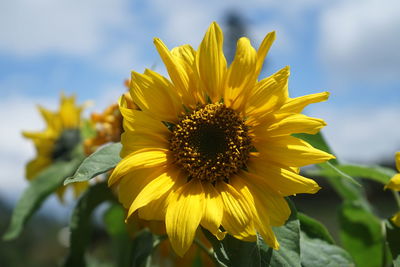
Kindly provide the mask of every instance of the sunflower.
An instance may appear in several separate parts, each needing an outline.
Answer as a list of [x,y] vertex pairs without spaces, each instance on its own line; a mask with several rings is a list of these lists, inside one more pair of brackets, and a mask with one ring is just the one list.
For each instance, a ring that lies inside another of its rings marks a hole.
[[108,184],[117,188],[120,201],[128,211],[128,218],[137,211],[140,219],[165,221],[166,230],[173,249],[180,256],[184,255],[192,243],[197,229],[201,225],[221,240],[228,233],[239,240],[256,241],[258,231],[269,246],[277,250],[279,246],[271,227],[284,225],[290,214],[290,209],[284,197],[300,193],[316,193],[320,188],[316,182],[299,175],[299,167],[328,160],[335,157],[313,147],[304,141],[291,136],[296,133],[316,134],[326,124],[323,120],[299,114],[307,104],[324,101],[329,97],[327,92],[293,98],[288,96],[288,84],[289,68],[285,67],[271,76],[258,81],[264,59],[275,37],[274,31],[267,35],[257,51],[253,48],[247,38],[239,39],[234,60],[228,68],[223,51],[223,34],[217,23],[212,23],[196,52],[189,44],[169,50],[161,40],[155,38],[154,43],[168,71],[170,80],[151,70],[145,70],[144,74],[132,72],[130,92],[133,100],[139,107],[140,111],[127,108],[124,96],[119,102],[125,131],[121,138],[122,147],[121,154],[122,159],[109,178]]
[[[23,136],[32,140],[36,149],[37,156],[26,165],[26,176],[28,180],[32,180],[43,170],[54,162],[60,160],[70,160],[72,150],[81,142],[80,130],[81,114],[83,107],[75,104],[75,96],[67,97],[62,94],[60,101],[60,109],[56,112],[50,111],[40,105],[38,108],[47,125],[44,131],[38,132],[30,132],[24,131]],[[73,187],[75,196],[78,196],[87,186],[86,182],[73,184]],[[57,191],[57,195],[62,202],[66,187],[62,186]]]
[[[389,182],[385,187],[385,189],[390,189],[396,191],[400,191],[400,173],[398,173],[391,178]],[[392,222],[397,226],[400,227],[400,212],[398,212],[391,218]],[[400,152],[397,152],[395,156],[396,166],[397,170],[400,172]]]

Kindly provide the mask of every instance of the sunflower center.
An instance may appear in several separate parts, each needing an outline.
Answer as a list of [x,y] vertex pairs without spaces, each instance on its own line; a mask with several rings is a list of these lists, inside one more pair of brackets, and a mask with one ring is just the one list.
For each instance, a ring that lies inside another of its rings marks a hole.
[[170,140],[170,149],[173,153],[175,161],[179,165],[189,173],[190,178],[213,181],[228,179],[233,174],[237,172],[244,167],[252,147],[250,138],[248,134],[248,129],[244,122],[236,112],[223,104],[219,103],[215,104],[209,104],[198,108],[188,115],[184,116],[174,128],[172,137]]
[[53,160],[70,160],[71,158],[71,154],[74,148],[78,145],[81,140],[81,137],[79,129],[67,129],[62,132],[60,136],[56,141],[52,152],[52,156]]

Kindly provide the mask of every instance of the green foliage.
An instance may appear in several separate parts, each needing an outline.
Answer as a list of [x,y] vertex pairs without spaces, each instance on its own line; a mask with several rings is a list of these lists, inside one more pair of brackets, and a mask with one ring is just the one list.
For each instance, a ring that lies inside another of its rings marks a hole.
[[116,265],[122,267],[127,266],[131,266],[132,258],[132,253],[133,239],[128,232],[127,228],[128,226],[125,222],[125,211],[122,206],[117,203],[112,203],[104,214],[103,218],[106,229],[111,238],[111,243],[113,250],[113,258],[115,259]]
[[92,186],[82,195],[77,204],[71,217],[70,226],[70,250],[64,264],[65,267],[80,266],[85,266],[85,250],[89,243],[92,229],[91,224],[91,216],[96,207],[105,201],[114,200],[114,198],[111,192],[105,183],[99,183],[93,186]]
[[70,161],[60,161],[56,162],[38,174],[30,183],[28,187],[24,192],[18,202],[13,212],[10,225],[3,237],[4,240],[12,240],[19,236],[25,224],[31,216],[41,205],[46,198],[58,188],[61,186],[65,178],[71,175],[79,165],[82,160],[82,156],[77,156]]
[[325,227],[325,226],[316,220],[304,214],[299,212],[297,215],[300,222],[300,229],[310,237],[320,239],[325,241],[330,244],[335,244],[334,240],[329,232]]
[[[228,235],[224,240],[219,241],[210,233],[206,230],[202,229],[204,233],[213,246],[214,252],[214,256],[220,265],[225,266],[243,267],[252,266],[302,266],[306,267],[345,266],[353,266],[354,264],[349,254],[339,247],[322,239],[309,237],[305,232],[301,231],[301,222],[297,216],[297,212],[291,203],[292,214],[284,226],[274,228],[274,231],[280,244],[280,250],[274,250],[267,245],[259,235],[256,242],[246,242],[238,240]],[[321,227],[315,227],[319,232],[321,232]],[[319,234],[321,237],[327,234]],[[310,221],[306,222],[310,225]],[[316,229],[311,232],[316,232]]]
[[380,220],[361,206],[354,202],[345,202],[342,206],[340,210],[339,220],[341,228],[340,229],[340,235],[343,246],[353,257],[358,266],[383,266],[384,258],[384,239]]
[[101,148],[86,158],[79,167],[73,176],[66,179],[64,183],[66,185],[71,183],[78,182],[87,181],[94,177],[98,175],[106,172],[114,168],[118,163],[121,159],[119,153],[122,147],[120,143],[114,143],[109,145],[108,145]]
[[392,222],[387,220],[386,222],[385,220],[385,225],[387,241],[391,254],[394,260],[395,259],[400,260],[400,227],[396,226]]
[[341,248],[337,246],[331,244],[321,239],[311,238],[305,233],[301,231],[301,237],[300,241],[301,245],[301,266],[308,267],[318,266],[329,267],[354,266],[353,260],[347,252]]

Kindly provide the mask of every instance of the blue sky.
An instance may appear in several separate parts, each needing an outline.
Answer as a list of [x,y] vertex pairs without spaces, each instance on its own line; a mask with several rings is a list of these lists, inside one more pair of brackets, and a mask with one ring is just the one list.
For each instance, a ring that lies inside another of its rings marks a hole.
[[[131,70],[142,71],[147,67],[166,74],[152,42],[154,37],[160,38],[171,48],[188,42],[196,48],[210,23],[216,20],[224,30],[226,13],[230,11],[240,12],[247,24],[248,34],[254,46],[258,46],[265,34],[273,30],[277,30],[277,39],[268,57],[268,68],[263,73],[268,75],[287,65],[291,65],[290,94],[296,96],[323,91],[331,91],[331,97],[328,102],[314,105],[305,111],[311,115],[323,118],[329,123],[324,131],[337,154],[347,161],[368,162],[383,158],[392,159],[395,151],[400,150],[400,126],[398,118],[400,113],[400,18],[400,2],[396,0],[343,0],[337,1],[297,0],[201,1],[155,0],[139,1],[117,0],[36,0],[8,0],[0,2],[0,117],[2,121],[0,144],[0,168],[5,170],[0,178],[2,191],[18,192],[26,185],[23,179],[23,165],[35,155],[32,145],[20,136],[21,129],[38,130],[44,127],[34,106],[38,103],[55,109],[61,91],[77,94],[80,101],[93,100],[95,104],[88,112],[101,109],[115,101],[124,90],[123,81],[129,77]],[[15,177],[11,183],[8,177]]]

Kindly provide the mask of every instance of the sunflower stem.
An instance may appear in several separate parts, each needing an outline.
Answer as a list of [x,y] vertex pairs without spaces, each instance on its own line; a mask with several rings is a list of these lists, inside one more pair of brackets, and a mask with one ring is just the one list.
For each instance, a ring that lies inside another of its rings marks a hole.
[[215,259],[213,251],[213,248],[209,249],[199,240],[196,238],[195,237],[194,242],[201,250],[206,253],[215,264],[216,266],[220,266],[219,262]]
[[394,190],[391,190],[396,201],[396,203],[400,211],[400,196],[398,192]]

